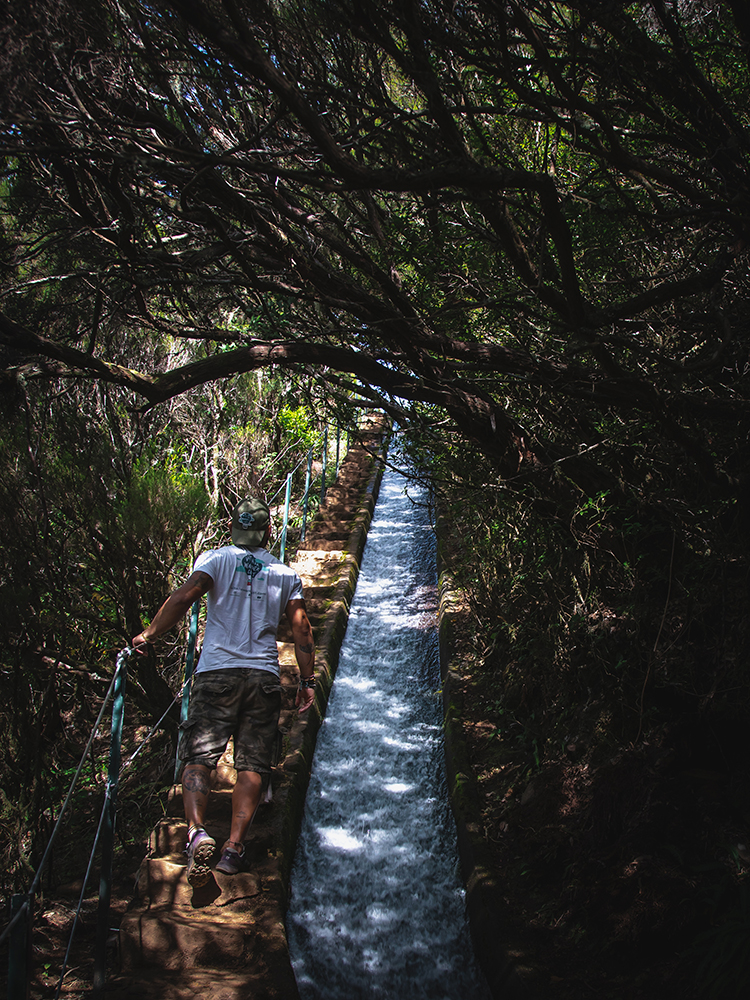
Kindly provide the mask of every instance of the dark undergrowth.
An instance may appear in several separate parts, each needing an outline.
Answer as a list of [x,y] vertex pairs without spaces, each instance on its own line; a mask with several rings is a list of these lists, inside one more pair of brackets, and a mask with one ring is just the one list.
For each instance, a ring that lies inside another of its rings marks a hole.
[[488,489],[486,475],[467,500],[473,470],[452,455],[449,470],[438,465],[443,559],[467,596],[456,643],[461,672],[457,694],[480,798],[484,839],[493,853],[498,897],[521,970],[543,998],[570,1000],[587,997],[724,1000],[747,995],[750,973],[746,944],[750,918],[750,680],[748,676],[748,566],[745,536],[718,499],[713,515],[691,518],[665,495],[639,503],[631,496],[579,495],[575,504],[564,504],[554,483],[547,491]]
[[[467,657],[461,689],[469,755],[479,784],[484,838],[492,849],[502,896],[544,996],[571,1000],[578,997],[737,997],[747,995],[746,944],[750,898],[744,846],[750,830],[745,710],[682,712],[649,727],[637,742],[615,739],[600,706],[583,704],[555,727],[526,717],[522,707],[508,710],[499,678],[476,668],[477,660]],[[470,625],[466,649],[476,633]]]
[[[94,676],[60,672],[54,683],[60,726],[53,739],[49,733],[30,746],[29,760],[42,760],[30,780],[17,774],[14,794],[12,778],[2,790],[2,847],[4,855],[3,908],[7,915],[12,893],[27,894],[40,867],[72,781],[83,759],[80,775],[43,867],[33,903],[31,998],[76,997],[90,996],[103,860],[100,847],[94,847],[105,794],[110,746],[110,710],[105,715],[88,754],[84,754],[108,684]],[[122,761],[111,885],[110,927],[116,927],[134,895],[137,873],[146,851],[149,833],[166,808],[166,795],[174,774],[174,743],[168,731],[153,728],[133,704],[127,704],[122,743]],[[9,951],[7,943],[0,957],[0,978],[7,980]],[[117,936],[112,933],[108,946],[108,963],[116,963]],[[38,819],[33,827],[28,820],[33,809]]]

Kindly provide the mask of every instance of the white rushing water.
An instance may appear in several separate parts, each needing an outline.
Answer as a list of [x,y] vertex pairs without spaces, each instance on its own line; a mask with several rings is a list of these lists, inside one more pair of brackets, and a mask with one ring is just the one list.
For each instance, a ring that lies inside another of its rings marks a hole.
[[318,737],[301,834],[292,875],[292,900],[286,923],[293,965],[302,1000],[460,1000],[488,996],[475,968],[465,915],[464,891],[459,878],[455,826],[448,804],[444,768],[437,632],[437,590],[434,537],[423,491],[397,474],[387,470],[382,483],[326,717]]

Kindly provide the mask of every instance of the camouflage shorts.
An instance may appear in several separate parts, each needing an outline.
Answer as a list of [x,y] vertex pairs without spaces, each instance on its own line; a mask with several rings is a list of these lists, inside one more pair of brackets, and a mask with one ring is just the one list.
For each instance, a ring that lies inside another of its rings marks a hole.
[[193,680],[188,717],[181,727],[178,752],[182,764],[202,764],[213,769],[226,748],[230,737],[234,737],[234,765],[236,769],[254,771],[266,777],[270,772],[277,733],[281,701],[280,680],[268,670],[228,668],[196,674]]

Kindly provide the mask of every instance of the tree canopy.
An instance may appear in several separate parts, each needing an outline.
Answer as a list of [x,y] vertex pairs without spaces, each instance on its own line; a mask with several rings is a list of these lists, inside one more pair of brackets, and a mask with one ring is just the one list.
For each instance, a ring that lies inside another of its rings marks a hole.
[[[207,381],[274,364],[315,376],[401,418],[433,423],[441,414],[485,451],[506,478],[568,458],[567,473],[583,482],[629,478],[636,452],[649,451],[655,437],[680,453],[703,480],[735,486],[741,471],[747,419],[746,252],[750,207],[746,95],[750,28],[743,4],[569,2],[388,2],[336,0],[185,2],[102,0],[86,5],[32,2],[5,17],[2,64],[3,219],[0,333],[8,377],[89,376],[124,386],[152,405]],[[146,340],[162,346],[138,358]]]
[[[8,882],[20,879],[28,837],[53,795],[68,717],[82,701],[77,685],[111,669],[111,648],[131,636],[164,595],[165,577],[184,575],[197,540],[215,537],[229,498],[297,469],[330,412],[379,406],[410,431],[410,456],[439,491],[443,553],[468,599],[460,623],[460,684],[483,805],[481,823],[502,879],[533,927],[545,926],[559,951],[542,948],[558,976],[563,942],[589,989],[589,968],[615,954],[625,969],[618,995],[607,972],[598,981],[601,996],[633,995],[631,955],[640,947],[678,957],[639,983],[661,997],[696,972],[695,929],[708,923],[745,876],[706,859],[750,817],[748,630],[750,397],[748,245],[750,241],[750,12],[741,0],[567,0],[27,0],[0,13],[0,408],[0,511],[7,524],[0,578],[6,616],[0,671],[6,739],[0,773],[29,793],[14,806],[0,788]],[[179,639],[160,663],[140,667],[141,705],[167,706],[182,662]],[[675,771],[713,764],[730,778],[718,807],[673,782]],[[745,993],[746,880],[736,907],[736,957],[708,952]]]

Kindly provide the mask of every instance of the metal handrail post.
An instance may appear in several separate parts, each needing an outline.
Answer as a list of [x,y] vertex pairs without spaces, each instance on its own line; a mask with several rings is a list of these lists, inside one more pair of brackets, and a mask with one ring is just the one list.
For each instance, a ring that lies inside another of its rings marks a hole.
[[198,623],[200,607],[199,599],[192,605],[189,628],[181,705],[180,721],[182,725],[187,719],[190,697],[190,687],[189,682],[192,677],[194,666]]
[[14,894],[11,898],[11,928],[9,936],[8,983],[8,1000],[25,1000],[29,996],[32,954],[32,937],[31,933],[33,904],[33,894]]
[[321,505],[325,501],[326,487],[327,454],[328,448],[328,429],[326,425],[324,432],[324,437],[322,463],[322,478],[320,498]]
[[306,532],[306,527],[308,504],[310,486],[313,460],[313,449],[311,446],[308,453],[307,471],[306,474],[305,488],[303,500],[303,517],[300,541],[304,543]]
[[[200,606],[200,599],[192,605],[189,627],[181,702],[180,722],[182,726],[187,720],[189,708],[191,688],[190,682],[194,671],[195,654]],[[179,746],[178,740],[175,763],[174,782],[178,782],[180,769]]]
[[118,659],[117,672],[114,688],[109,763],[102,828],[102,868],[100,881],[98,914],[93,983],[93,995],[96,999],[103,994],[106,976],[106,950],[109,933],[109,924],[112,878],[115,821],[121,759],[121,750],[127,676],[127,660],[131,650],[127,649]]
[[292,473],[289,473],[287,477],[283,525],[282,529],[280,549],[280,560],[283,564],[285,560],[286,543],[291,495],[292,481]]

